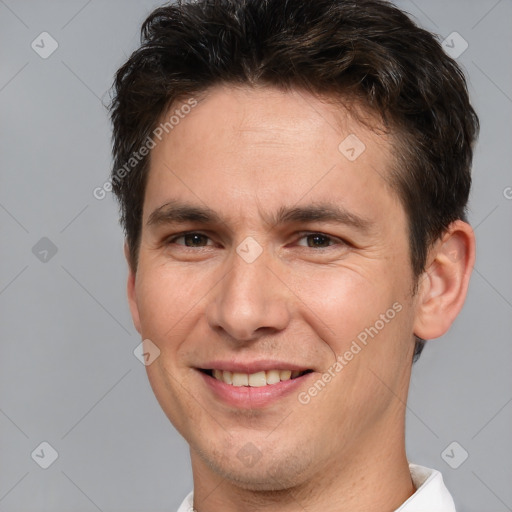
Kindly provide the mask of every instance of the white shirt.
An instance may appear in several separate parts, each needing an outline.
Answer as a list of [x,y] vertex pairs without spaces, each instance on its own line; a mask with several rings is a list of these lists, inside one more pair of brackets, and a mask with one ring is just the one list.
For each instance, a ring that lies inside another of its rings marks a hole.
[[[417,491],[399,507],[395,512],[456,512],[453,500],[449,492],[444,484],[442,475],[439,471],[413,464],[409,464],[412,481]],[[183,502],[177,512],[193,512],[193,493],[190,493]]]

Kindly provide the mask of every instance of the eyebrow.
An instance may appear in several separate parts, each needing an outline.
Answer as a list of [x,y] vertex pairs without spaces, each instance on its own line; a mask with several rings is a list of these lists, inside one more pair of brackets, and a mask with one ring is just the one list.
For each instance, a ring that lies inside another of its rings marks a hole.
[[353,227],[361,231],[368,231],[373,223],[370,220],[347,210],[342,206],[330,203],[318,203],[305,206],[285,207],[281,207],[276,214],[271,220],[274,225],[290,223],[330,222],[346,225]]
[[172,200],[154,210],[149,217],[147,222],[147,226],[151,226],[172,223],[198,222],[208,224],[221,223],[222,221],[219,215],[213,210],[204,206],[197,206],[175,200]]
[[[346,225],[364,232],[368,232],[372,224],[370,220],[347,210],[342,206],[330,203],[316,203],[305,206],[282,207],[274,214],[266,217],[266,221],[274,227],[278,225],[297,223],[330,222]],[[171,200],[153,211],[148,218],[147,226],[154,226],[166,224],[193,222],[208,224],[220,224],[225,222],[217,212],[205,206],[194,205],[176,200]]]

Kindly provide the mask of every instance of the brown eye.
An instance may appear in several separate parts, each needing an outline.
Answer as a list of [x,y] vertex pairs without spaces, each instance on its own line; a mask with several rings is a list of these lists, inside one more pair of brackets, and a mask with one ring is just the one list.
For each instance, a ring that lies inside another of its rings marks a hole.
[[185,233],[170,240],[169,242],[179,245],[183,245],[187,247],[203,247],[207,246],[209,241],[209,237],[203,234],[199,233]]
[[[312,248],[326,248],[336,243],[336,241],[333,237],[320,233],[312,233],[310,234],[306,234],[301,237],[298,245],[306,246]],[[304,239],[305,243],[302,242]]]
[[330,237],[320,234],[315,234],[313,235],[309,235],[307,238],[309,247],[325,247],[329,246],[331,241]]

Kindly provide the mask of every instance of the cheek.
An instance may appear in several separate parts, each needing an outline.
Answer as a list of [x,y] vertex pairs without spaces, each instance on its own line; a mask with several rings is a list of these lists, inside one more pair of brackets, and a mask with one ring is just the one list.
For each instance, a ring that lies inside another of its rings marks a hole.
[[355,268],[342,268],[338,267],[315,272],[306,276],[302,275],[298,295],[301,299],[303,315],[306,319],[319,333],[323,340],[327,340],[332,349],[338,354],[343,353],[354,339],[367,328],[375,324],[379,319],[379,315],[386,313],[398,299],[398,292],[389,282],[385,283],[383,279],[379,277],[379,272],[365,272]]
[[193,274],[192,270],[177,269],[165,263],[157,266],[146,267],[141,269],[136,285],[136,293],[142,332],[143,337],[163,341],[173,337],[176,333],[194,314],[194,310],[200,306],[200,300],[205,294],[204,280]]

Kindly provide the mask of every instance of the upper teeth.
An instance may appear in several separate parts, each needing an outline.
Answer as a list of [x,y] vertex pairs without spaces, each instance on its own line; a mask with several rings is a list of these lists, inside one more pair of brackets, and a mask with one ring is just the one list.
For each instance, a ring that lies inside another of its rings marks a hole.
[[239,387],[243,386],[258,387],[275,384],[279,382],[289,380],[298,377],[301,373],[300,371],[280,370],[261,371],[256,373],[250,374],[241,373],[218,370],[213,370],[213,377],[227,384]]

